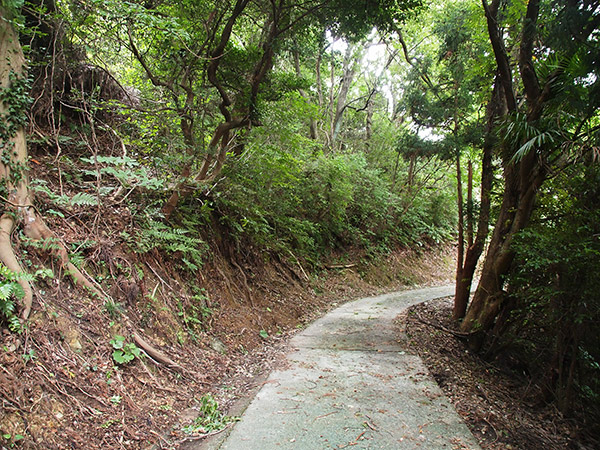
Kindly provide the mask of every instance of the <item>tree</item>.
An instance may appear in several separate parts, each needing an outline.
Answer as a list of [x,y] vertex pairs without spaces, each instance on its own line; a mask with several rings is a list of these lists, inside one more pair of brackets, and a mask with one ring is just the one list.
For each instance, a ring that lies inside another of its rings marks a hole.
[[[441,4],[434,13],[420,15],[419,26],[435,36],[434,43],[427,43],[427,37],[422,35],[414,56],[409,55],[407,42],[400,36],[402,47],[410,68],[404,88],[404,98],[400,106],[406,110],[414,123],[431,131],[438,136],[444,136],[444,141],[439,143],[447,159],[454,160],[458,217],[457,232],[457,255],[455,305],[453,315],[456,320],[462,318],[466,311],[473,274],[487,236],[490,205],[490,194],[492,178],[492,157],[493,141],[491,134],[497,114],[497,94],[493,94],[489,100],[486,114],[482,117],[481,111],[492,86],[491,58],[487,55],[490,43],[480,37],[485,25],[475,2]],[[481,187],[481,202],[476,206],[473,196],[473,160],[480,151],[482,160]],[[410,156],[409,176],[409,187],[415,155]],[[462,163],[466,163],[466,193],[463,187],[465,176]],[[415,40],[418,33],[409,38]]]
[[[18,19],[18,12],[13,5],[6,5],[4,1],[0,9],[0,114],[2,118],[0,132],[0,147],[2,151],[0,162],[0,185],[4,202],[4,208],[0,221],[0,260],[9,270],[20,274],[24,272],[12,248],[11,237],[16,225],[22,224],[25,235],[35,241],[44,241],[61,265],[73,278],[78,283],[91,288],[90,283],[83,275],[69,260],[66,249],[46,225],[31,201],[27,172],[28,156],[25,132],[26,114],[30,101],[26,72],[26,61],[14,25]],[[21,276],[18,281],[24,292],[22,301],[21,318],[26,320],[31,312],[33,293],[27,277]]]
[[[504,288],[505,276],[510,269],[515,255],[513,244],[515,237],[527,225],[535,206],[536,195],[546,178],[567,164],[569,152],[587,151],[594,136],[593,125],[598,120],[597,95],[598,86],[597,55],[598,36],[594,33],[600,23],[599,3],[595,1],[573,1],[559,5],[538,0],[529,0],[525,10],[519,10],[519,4],[508,4],[495,0],[490,3],[482,1],[498,71],[497,80],[504,112],[500,154],[505,184],[502,201],[476,293],[461,327],[463,331],[473,333],[471,341],[474,348],[482,348],[486,334],[494,329],[499,332],[510,313]],[[586,94],[593,102],[584,103],[579,100]],[[519,17],[520,24],[510,22],[512,17]],[[518,71],[513,70],[514,65],[518,65]],[[590,81],[581,81],[591,76]]]

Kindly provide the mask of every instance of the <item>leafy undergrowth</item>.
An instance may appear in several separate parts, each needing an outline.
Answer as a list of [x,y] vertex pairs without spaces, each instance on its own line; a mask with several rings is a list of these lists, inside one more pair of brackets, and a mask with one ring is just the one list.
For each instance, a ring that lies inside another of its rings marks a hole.
[[[450,254],[436,256],[405,251],[394,253],[377,265],[362,261],[360,255],[344,255],[357,266],[336,268],[309,275],[296,263],[285,263],[269,255],[227,254],[216,242],[211,249],[213,255],[197,273],[199,278],[192,278],[168,253],[155,248],[141,255],[130,251],[123,239],[97,232],[92,243],[84,228],[69,226],[64,217],[56,216],[52,224],[63,241],[85,243],[74,249],[80,263],[110,295],[110,301],[92,296],[61,276],[59,267],[52,267],[54,275],[35,281],[34,313],[20,334],[3,329],[0,336],[0,443],[5,448],[58,449],[71,448],[104,449],[178,448],[181,444],[225,428],[235,419],[222,413],[249,390],[253,379],[276,363],[278,352],[292,333],[345,300],[410,285],[450,281]],[[136,343],[134,331],[171,359],[175,365],[154,362]],[[114,210],[105,210],[99,221],[109,223],[115,230],[126,229],[129,219],[117,205]],[[44,249],[20,247],[32,270],[45,266]]]
[[422,357],[430,372],[467,424],[484,449],[504,450],[509,449],[535,450],[542,449],[551,450],[599,448],[600,443],[587,433],[581,413],[577,419],[568,419],[562,416],[553,405],[541,402],[535,381],[530,379],[517,367],[512,367],[504,362],[489,363],[467,350],[465,344],[446,331],[454,327],[451,320],[452,298],[418,304],[411,308],[403,321],[398,324],[408,336],[411,349]]

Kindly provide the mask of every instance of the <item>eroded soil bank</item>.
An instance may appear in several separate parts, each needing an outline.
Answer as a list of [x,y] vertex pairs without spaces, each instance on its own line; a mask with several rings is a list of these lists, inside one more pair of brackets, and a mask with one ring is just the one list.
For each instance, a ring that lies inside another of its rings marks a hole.
[[[116,280],[120,272],[137,273],[138,279],[124,277],[112,287],[113,304],[95,299],[59,278],[51,278],[36,284],[34,311],[29,324],[21,335],[2,331],[0,346],[0,428],[3,446],[17,445],[22,448],[49,449],[81,448],[92,449],[120,449],[178,448],[203,432],[189,433],[189,426],[202,408],[203,396],[209,392],[226,411],[256,383],[256,377],[276,365],[282,349],[291,334],[345,301],[411,286],[449,283],[452,278],[452,249],[442,252],[398,252],[376,262],[346,254],[341,268],[338,258],[318,272],[309,274],[301,267],[264,258],[244,259],[244,263],[217,255],[202,269],[202,279],[196,281],[205,299],[204,310],[193,309],[186,286],[190,281],[180,277],[174,264],[157,253],[134,259],[121,248],[108,243],[98,248],[93,262]],[[154,346],[177,363],[172,367],[156,363],[149,357],[141,358],[132,353],[131,330],[139,332]],[[117,363],[114,353],[122,343],[121,353],[132,356],[131,361]],[[40,263],[32,253],[32,264]]]

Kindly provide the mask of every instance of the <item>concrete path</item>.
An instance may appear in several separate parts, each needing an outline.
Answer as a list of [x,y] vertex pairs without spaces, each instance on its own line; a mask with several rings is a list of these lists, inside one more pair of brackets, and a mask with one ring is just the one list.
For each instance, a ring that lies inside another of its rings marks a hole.
[[479,449],[475,439],[431,377],[420,358],[406,353],[404,340],[396,335],[394,319],[408,307],[420,302],[453,294],[453,286],[448,286],[401,292],[350,302],[324,316],[291,340],[292,351],[286,356],[287,367],[273,372],[230,433],[218,442],[212,442],[209,448],[225,450],[257,450],[288,449],[309,450],[350,448],[357,449]]

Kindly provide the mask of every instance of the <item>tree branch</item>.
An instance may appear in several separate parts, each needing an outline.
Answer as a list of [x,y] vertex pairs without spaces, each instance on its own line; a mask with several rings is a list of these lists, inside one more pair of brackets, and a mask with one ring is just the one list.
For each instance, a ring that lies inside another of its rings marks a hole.
[[482,0],[482,4],[486,17],[489,37],[494,53],[499,72],[499,78],[503,88],[507,106],[510,111],[515,111],[517,107],[516,101],[513,89],[512,74],[508,57],[498,22],[497,17],[500,0],[493,0],[491,5],[488,5],[487,0]]
[[160,79],[151,71],[144,58],[139,51],[134,41],[130,25],[127,25],[127,31],[131,50],[135,57],[141,65],[153,85],[158,87],[161,86],[173,91],[173,85]]
[[249,0],[237,0],[231,15],[228,20],[222,32],[219,43],[211,54],[211,60],[207,68],[207,77],[210,83],[217,89],[222,100],[219,106],[220,111],[224,117],[226,122],[231,122],[231,112],[226,108],[232,104],[231,100],[228,94],[218,79],[216,74],[223,56],[224,51],[232,33],[233,27],[237,19],[241,14],[249,2]]
[[533,46],[536,35],[536,28],[539,11],[539,0],[530,0],[527,7],[527,11],[523,23],[523,30],[519,55],[519,67],[530,112],[535,112],[538,108],[538,103],[540,99],[540,88],[538,79],[532,62]]

